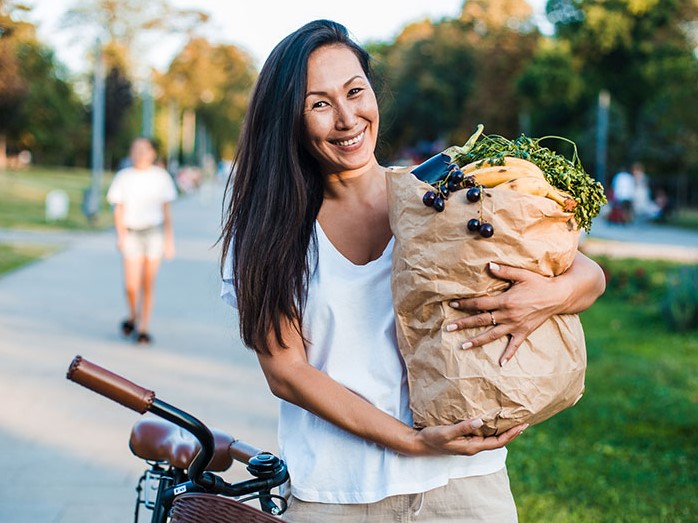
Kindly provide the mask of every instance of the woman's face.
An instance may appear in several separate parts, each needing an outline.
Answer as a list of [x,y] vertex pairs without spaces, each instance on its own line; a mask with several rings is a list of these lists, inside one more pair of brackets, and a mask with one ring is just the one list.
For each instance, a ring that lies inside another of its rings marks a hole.
[[151,143],[145,139],[138,139],[133,142],[130,151],[130,158],[134,167],[137,169],[145,169],[153,165],[154,161],[156,160],[157,154]]
[[307,86],[304,111],[305,135],[305,145],[310,154],[317,159],[324,174],[338,174],[363,168],[375,162],[374,153],[378,133],[379,117],[376,97],[356,55],[346,47],[339,44],[317,48],[308,58]]

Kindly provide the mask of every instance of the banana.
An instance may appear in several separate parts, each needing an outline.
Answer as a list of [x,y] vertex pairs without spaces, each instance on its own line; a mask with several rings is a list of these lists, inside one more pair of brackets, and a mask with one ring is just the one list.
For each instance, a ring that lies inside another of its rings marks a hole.
[[537,177],[530,177],[526,176],[510,180],[497,185],[497,188],[512,190],[519,192],[548,198],[558,203],[564,211],[571,212],[576,208],[577,202],[570,196],[560,191],[554,187],[545,180]]
[[527,167],[523,168],[518,166],[506,165],[496,166],[481,168],[470,173],[465,176],[473,176],[476,182],[486,188],[491,188],[503,183],[519,178],[526,177],[538,178],[544,181],[545,179],[539,168],[537,172]]
[[528,160],[512,157],[504,157],[505,164],[502,166],[493,166],[487,161],[482,162],[480,166],[480,161],[472,162],[461,168],[461,170],[466,176],[475,174],[487,169],[492,169],[504,167],[510,168],[514,167],[523,174],[530,176],[544,177],[542,170],[536,165]]

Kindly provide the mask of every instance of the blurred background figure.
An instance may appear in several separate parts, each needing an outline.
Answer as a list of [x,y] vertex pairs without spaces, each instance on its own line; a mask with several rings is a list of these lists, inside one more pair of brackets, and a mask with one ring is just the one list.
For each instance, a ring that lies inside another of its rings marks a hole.
[[625,167],[622,167],[614,176],[612,182],[612,194],[609,199],[611,203],[611,211],[609,215],[609,221],[613,223],[620,223],[624,224],[632,222],[633,218],[633,203],[635,196],[635,180],[632,174],[628,172]]
[[634,218],[643,221],[656,219],[660,211],[659,207],[652,198],[648,179],[644,170],[643,164],[639,162],[635,162],[632,167],[632,174],[634,182],[633,210]]
[[107,199],[113,206],[118,248],[123,257],[125,287],[128,307],[128,316],[121,324],[121,333],[128,337],[134,334],[137,343],[147,344],[152,341],[148,328],[154,300],[154,283],[163,256],[171,259],[174,255],[174,236],[169,204],[178,197],[175,184],[167,171],[156,165],[157,153],[155,144],[149,138],[138,138],[131,144],[130,155],[131,165],[117,172],[107,194]]

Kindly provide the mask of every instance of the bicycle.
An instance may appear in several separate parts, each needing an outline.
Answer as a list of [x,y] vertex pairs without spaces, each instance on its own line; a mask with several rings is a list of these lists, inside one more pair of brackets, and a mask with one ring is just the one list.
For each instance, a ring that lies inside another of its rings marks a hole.
[[[157,398],[154,393],[77,355],[70,364],[67,374],[68,379],[141,414],[149,412],[162,419],[141,419],[133,425],[129,442],[130,452],[150,465],[139,479],[136,489],[137,495],[133,523],[138,523],[141,506],[152,511],[151,523],[188,523],[279,522],[278,516],[286,510],[286,500],[270,491],[288,481],[288,472],[284,460],[218,430],[209,428],[190,414]],[[245,463],[252,478],[231,484],[212,472],[227,471],[235,460]],[[245,503],[254,499],[259,500],[261,511]]]

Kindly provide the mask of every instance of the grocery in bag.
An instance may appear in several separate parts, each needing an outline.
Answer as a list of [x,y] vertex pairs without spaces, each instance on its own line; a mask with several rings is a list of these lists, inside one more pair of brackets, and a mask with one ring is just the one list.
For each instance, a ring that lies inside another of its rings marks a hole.
[[603,187],[585,173],[576,155],[572,163],[524,135],[513,141],[497,136],[481,136],[481,125],[465,146],[450,148],[419,166],[390,169],[387,175],[390,223],[394,236],[392,287],[399,347],[407,366],[411,406],[415,427],[452,423],[481,416],[485,425],[478,431],[484,435],[498,434],[520,423],[538,423],[575,404],[583,393],[586,358],[584,334],[578,315],[554,315],[527,338],[507,365],[500,368],[499,361],[508,340],[503,338],[479,348],[462,350],[461,343],[486,328],[446,332],[445,325],[466,314],[447,305],[455,299],[503,293],[510,283],[491,276],[486,269],[490,261],[527,269],[552,277],[567,271],[577,252],[580,228],[588,228],[605,201]]

